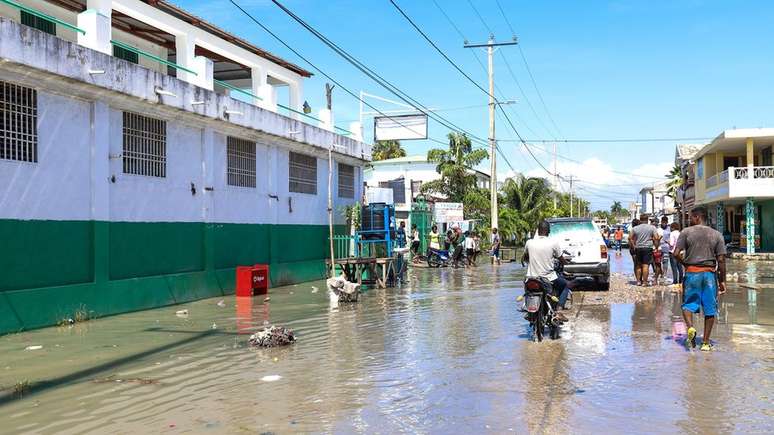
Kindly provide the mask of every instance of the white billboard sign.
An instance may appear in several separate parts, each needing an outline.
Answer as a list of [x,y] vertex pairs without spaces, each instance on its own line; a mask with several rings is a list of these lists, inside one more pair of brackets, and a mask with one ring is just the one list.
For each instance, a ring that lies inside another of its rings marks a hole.
[[463,205],[462,203],[451,203],[437,202],[434,206],[434,218],[437,223],[447,223],[460,222],[464,220]]
[[408,140],[427,139],[428,135],[427,115],[422,114],[414,114],[410,115],[406,115],[383,117],[374,117],[374,141],[393,140]]

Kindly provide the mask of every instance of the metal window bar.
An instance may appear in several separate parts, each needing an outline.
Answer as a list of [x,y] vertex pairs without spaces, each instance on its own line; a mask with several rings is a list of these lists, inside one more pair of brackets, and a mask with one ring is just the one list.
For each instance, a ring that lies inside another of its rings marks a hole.
[[161,63],[170,67],[184,71],[190,73],[194,75],[198,75],[196,71],[187,68],[180,65],[161,58],[152,54],[136,48],[132,46],[116,40],[111,40],[111,44],[112,44],[121,48],[135,53],[141,56],[146,57],[153,60]]
[[227,139],[227,183],[232,186],[256,188],[256,146],[254,142],[229,136]]
[[143,116],[132,112],[123,112],[123,172],[128,174],[149,176],[162,178],[166,177],[166,121]]
[[71,30],[82,34],[86,34],[86,31],[75,26],[39,11],[11,0],[0,0],[0,2],[8,5],[16,9],[23,11],[40,18],[53,22]]
[[28,12],[21,10],[21,23],[25,25],[42,31],[49,34],[56,36],[56,25],[54,22],[44,18],[39,17]]
[[38,159],[37,110],[37,94],[35,89],[21,86],[6,82],[0,81],[0,159],[20,161],[35,163]]
[[289,191],[298,193],[317,194],[317,157],[291,152],[289,154]]
[[354,186],[355,182],[354,178],[354,166],[338,163],[338,196],[342,198],[354,198]]

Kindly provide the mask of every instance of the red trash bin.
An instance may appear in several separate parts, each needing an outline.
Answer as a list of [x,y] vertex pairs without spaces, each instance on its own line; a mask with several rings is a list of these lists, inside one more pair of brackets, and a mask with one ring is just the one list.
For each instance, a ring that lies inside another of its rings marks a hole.
[[258,264],[251,266],[238,266],[236,269],[236,296],[240,297],[245,296],[253,296],[259,294],[267,294],[269,285],[269,266],[264,264]]

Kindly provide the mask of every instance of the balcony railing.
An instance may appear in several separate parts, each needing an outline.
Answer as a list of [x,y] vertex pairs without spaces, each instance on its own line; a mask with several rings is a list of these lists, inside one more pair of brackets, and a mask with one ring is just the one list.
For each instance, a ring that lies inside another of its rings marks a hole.
[[774,166],[757,166],[753,168],[753,178],[758,179],[774,179]]
[[722,184],[727,182],[728,180],[728,170],[725,170],[719,174],[719,183]]
[[717,174],[708,178],[706,182],[706,187],[708,188],[716,186],[718,182],[718,178]]

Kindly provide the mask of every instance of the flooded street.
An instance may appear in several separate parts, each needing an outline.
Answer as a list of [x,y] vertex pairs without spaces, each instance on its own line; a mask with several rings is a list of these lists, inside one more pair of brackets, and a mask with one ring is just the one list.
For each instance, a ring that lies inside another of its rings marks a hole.
[[[655,433],[767,433],[774,423],[774,305],[771,301],[774,268],[758,263],[752,272],[747,264],[731,262],[730,273],[745,274],[721,300],[715,352],[686,351],[672,336],[672,317],[679,314],[678,294],[654,289],[635,291],[624,288],[631,265],[629,256],[613,257],[614,289],[609,293],[577,292],[561,340],[532,343],[515,300],[521,292],[523,269],[514,263],[495,268],[485,264],[469,270],[410,270],[410,284],[402,289],[368,290],[358,303],[332,309],[322,281],[272,289],[268,303],[261,297],[237,304],[232,296],[0,337],[0,420],[3,433],[144,433],[282,433],[305,432],[371,433],[569,433]],[[288,348],[256,349],[246,346],[247,337],[266,321],[294,329],[300,341]],[[187,308],[187,318],[174,314]]]

